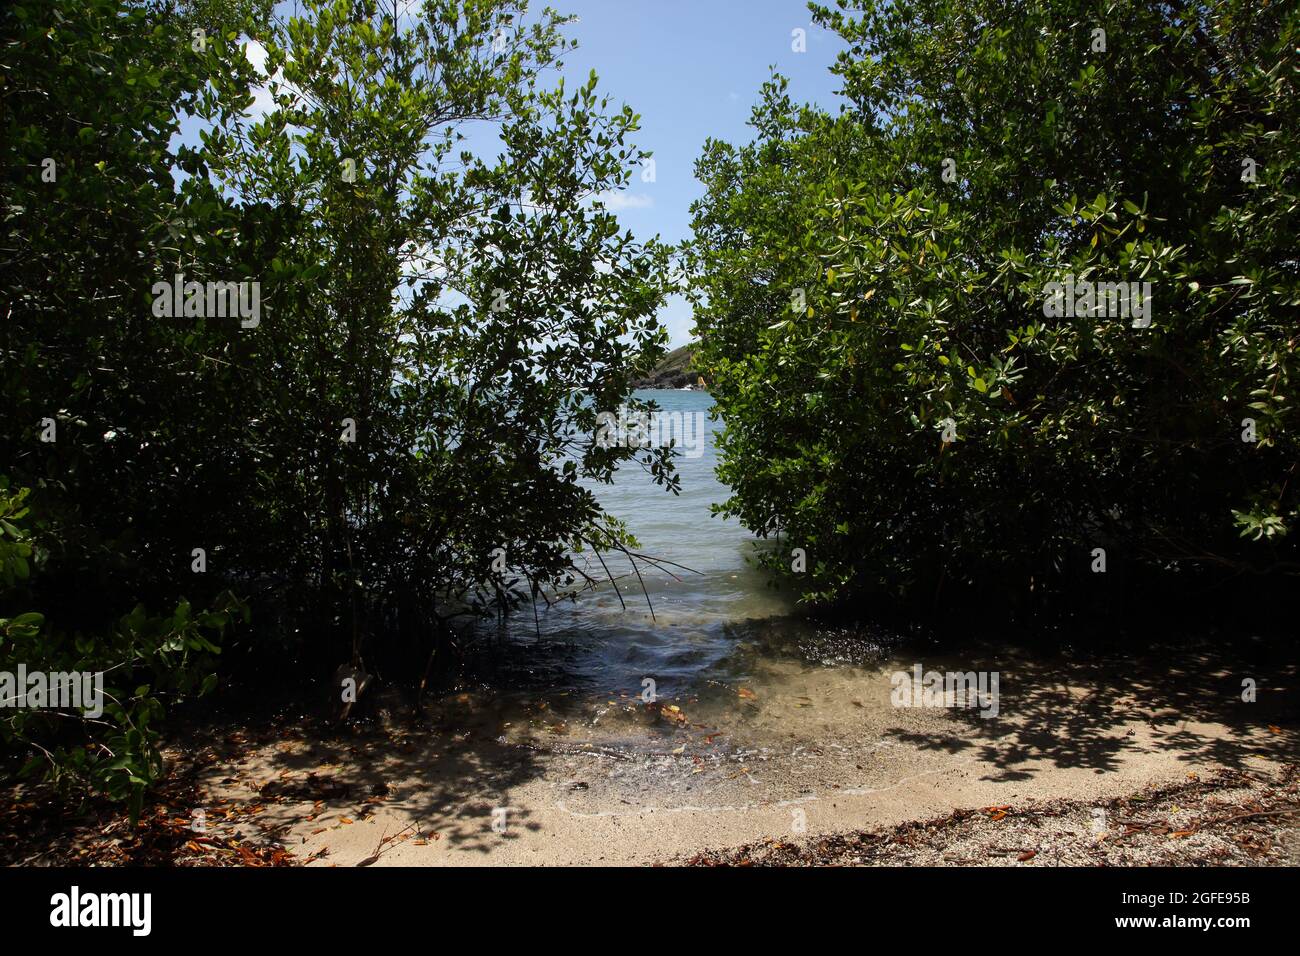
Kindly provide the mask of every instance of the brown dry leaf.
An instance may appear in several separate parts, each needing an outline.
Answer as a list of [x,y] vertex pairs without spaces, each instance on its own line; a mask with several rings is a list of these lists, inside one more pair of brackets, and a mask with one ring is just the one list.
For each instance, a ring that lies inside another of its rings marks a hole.
[[1037,850],[1026,850],[1020,854],[1017,858],[1019,862],[1026,862],[1034,858],[1037,854]]
[[321,827],[323,828],[318,828],[313,830],[311,835],[316,835],[326,831],[328,828]]
[[346,817],[340,817],[340,823],[346,825],[353,824],[354,821],[350,818]]
[[738,688],[738,696],[744,699],[752,700],[757,699],[757,695],[751,690],[744,687]]
[[1193,835],[1195,831],[1191,830],[1179,830],[1170,834],[1170,838],[1184,838]]

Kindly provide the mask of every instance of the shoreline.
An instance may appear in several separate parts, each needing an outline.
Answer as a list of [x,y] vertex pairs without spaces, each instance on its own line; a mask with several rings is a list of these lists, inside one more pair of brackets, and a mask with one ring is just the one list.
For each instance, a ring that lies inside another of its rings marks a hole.
[[[165,850],[178,865],[452,866],[465,865],[842,864],[861,854],[861,863],[1002,863],[996,832],[976,832],[976,825],[1032,826],[1064,818],[1076,832],[1088,808],[1135,800],[1154,790],[1259,800],[1259,790],[1293,778],[1299,747],[1289,704],[1298,682],[1291,666],[1263,687],[1257,705],[1228,698],[1240,665],[1224,654],[1189,650],[1134,659],[1043,663],[1021,660],[1005,670],[1001,719],[984,721],[969,711],[890,706],[892,664],[800,670],[720,699],[650,707],[633,700],[604,706],[595,718],[536,704],[528,721],[494,694],[450,694],[434,703],[423,723],[383,707],[373,724],[329,729],[324,722],[288,717],[242,728],[187,733],[167,751],[175,773],[135,836],[128,833],[120,806],[75,824],[64,815],[48,827],[64,837],[36,862],[140,862],[139,854]],[[1038,866],[1123,862],[1088,843],[1057,836],[1034,848]],[[1197,862],[1222,847],[1156,830],[1151,859]],[[18,845],[5,855],[16,863],[41,850],[41,827],[7,828],[28,834],[30,854]],[[1295,818],[1283,814],[1251,820],[1279,834],[1291,833]],[[929,831],[933,838],[922,853],[907,841]],[[1234,862],[1270,863],[1268,854],[1247,855]],[[944,845],[971,848],[944,860]],[[998,820],[978,820],[989,808],[1003,810]],[[196,833],[192,821],[200,810],[206,829]]]

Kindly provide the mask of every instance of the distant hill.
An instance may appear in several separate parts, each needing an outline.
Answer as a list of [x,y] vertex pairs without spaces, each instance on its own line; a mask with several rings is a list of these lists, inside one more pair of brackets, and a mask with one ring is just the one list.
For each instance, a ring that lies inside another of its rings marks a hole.
[[704,389],[703,381],[693,365],[694,343],[689,343],[670,352],[657,364],[644,375],[632,381],[635,388],[679,389],[685,387]]

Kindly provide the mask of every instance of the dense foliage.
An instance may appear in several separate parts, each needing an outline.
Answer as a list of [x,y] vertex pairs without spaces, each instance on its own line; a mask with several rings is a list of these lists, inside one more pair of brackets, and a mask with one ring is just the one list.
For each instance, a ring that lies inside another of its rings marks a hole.
[[[1,666],[118,667],[121,679],[150,670],[127,714],[137,729],[165,692],[178,698],[205,687],[233,591],[253,612],[240,647],[288,649],[301,668],[281,675],[291,684],[370,657],[423,662],[448,646],[448,618],[536,598],[539,589],[571,583],[570,554],[578,547],[616,548],[627,540],[580,480],[606,480],[632,450],[593,442],[597,411],[627,399],[631,373],[661,355],[663,334],[653,317],[665,294],[666,248],[623,234],[598,197],[623,186],[645,155],[629,143],[638,117],[599,96],[594,75],[576,90],[546,76],[562,66],[564,19],[511,0],[437,0],[417,9],[371,0],[310,1],[287,20],[257,2],[125,3],[120,0],[18,0],[0,15],[0,118],[5,155],[0,469],[27,524],[14,526],[13,555],[33,572],[3,582]],[[133,738],[128,790],[152,780],[153,738]],[[190,293],[192,284],[232,283],[228,310]],[[659,483],[674,483],[667,449],[645,463]],[[56,773],[73,759],[46,749]]]
[[[5,674],[0,680],[0,741],[32,755],[21,770],[40,773],[67,789],[90,787],[114,799],[129,801],[132,814],[139,814],[146,788],[161,779],[165,770],[159,744],[164,702],[205,694],[216,684],[216,641],[236,616],[247,620],[247,609],[228,593],[214,610],[196,612],[182,599],[171,614],[151,616],[141,604],[91,633],[61,630],[47,624],[44,613],[29,611],[0,619]],[[30,583],[34,550],[25,529],[29,489],[11,490],[0,477],[0,593],[11,599]],[[52,678],[30,685],[21,678],[32,671]],[[61,685],[69,688],[69,700],[50,699]]]
[[[1297,245],[1299,10],[1295,4],[962,0],[898,0],[815,7],[815,18],[846,41],[834,71],[843,79],[844,108],[836,115],[793,103],[779,75],[764,87],[749,145],[709,142],[697,168],[707,193],[694,207],[698,363],[726,419],[721,476],[735,491],[724,510],[782,543],[768,558],[814,602],[877,594],[935,603],[965,592],[985,599],[1075,589],[1096,569],[1152,572],[1190,587],[1211,572],[1253,581],[1297,572],[1300,430],[1295,395],[1300,281]],[[1087,283],[1150,283],[1149,316],[1106,313],[1082,296]],[[1051,284],[1069,279],[1081,298],[1063,310]]]

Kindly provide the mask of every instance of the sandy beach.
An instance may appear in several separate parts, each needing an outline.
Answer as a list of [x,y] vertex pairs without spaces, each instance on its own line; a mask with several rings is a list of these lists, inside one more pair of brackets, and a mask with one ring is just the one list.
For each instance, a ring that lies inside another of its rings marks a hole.
[[1019,661],[1004,667],[999,718],[986,721],[975,710],[891,706],[889,681],[898,661],[871,668],[788,668],[712,701],[611,701],[589,712],[537,702],[530,715],[474,694],[451,695],[432,709],[422,727],[382,708],[374,722],[318,741],[310,728],[287,723],[244,735],[190,743],[207,767],[198,776],[208,828],[224,841],[278,844],[298,862],[316,866],[395,865],[399,866],[649,864],[762,841],[793,843],[990,807],[1019,808],[1056,801],[1105,802],[1157,788],[1210,779],[1225,767],[1278,780],[1298,752],[1293,732],[1276,724],[1295,669],[1273,670],[1252,704],[1240,700],[1240,663],[1186,650],[1157,664]]

